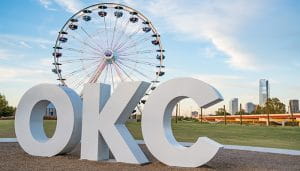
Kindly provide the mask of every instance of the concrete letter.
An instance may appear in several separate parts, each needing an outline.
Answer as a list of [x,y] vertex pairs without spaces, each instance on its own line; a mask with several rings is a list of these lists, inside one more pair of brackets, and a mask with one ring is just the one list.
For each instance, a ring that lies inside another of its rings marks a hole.
[[[49,84],[41,84],[29,89],[22,97],[17,108],[15,119],[15,131],[17,139],[21,147],[29,154],[36,156],[52,156],[69,152],[79,143],[81,135],[81,115],[82,105],[80,97],[70,88]],[[57,123],[55,132],[52,138],[48,138],[45,134],[43,127],[43,117],[46,111],[46,108],[50,102],[55,106],[57,113]]]
[[206,163],[212,159],[222,145],[206,137],[202,137],[198,138],[197,142],[190,147],[185,147],[177,142],[173,135],[171,127],[171,117],[174,106],[182,99],[190,97],[201,107],[206,108],[224,100],[217,90],[202,81],[190,78],[180,78],[168,81],[162,84],[151,94],[146,103],[142,117],[142,131],[144,140],[151,153],[160,161],[170,166],[189,167],[197,167]]
[[128,82],[126,83],[120,83],[116,90],[113,92],[112,96],[108,99],[110,93],[110,89],[108,85],[98,84],[86,84],[84,88],[83,120],[83,127],[82,148],[81,159],[96,160],[103,160],[108,158],[108,146],[111,151],[118,162],[137,164],[141,164],[149,162],[148,160],[124,124],[140,100],[144,95],[150,84],[145,82]]

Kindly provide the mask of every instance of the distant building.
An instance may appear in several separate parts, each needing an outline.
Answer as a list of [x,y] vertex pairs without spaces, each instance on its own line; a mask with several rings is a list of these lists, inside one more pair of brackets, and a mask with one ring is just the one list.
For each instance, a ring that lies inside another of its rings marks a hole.
[[51,103],[47,106],[45,116],[52,117],[56,117],[56,110],[53,104]]
[[197,118],[198,116],[198,111],[192,111],[191,114],[193,118]]
[[238,111],[239,106],[238,99],[239,98],[233,98],[229,103],[229,113],[232,115],[236,114]]
[[249,103],[246,103],[245,110],[246,113],[251,113],[255,110],[255,106],[256,107],[254,103],[251,102],[247,102]]
[[269,81],[265,79],[260,79],[259,82],[259,104],[260,106],[264,106],[266,103],[268,99],[269,97],[270,99],[270,90]]
[[300,112],[299,109],[299,100],[291,100],[289,101],[290,105],[290,112],[295,113],[299,113]]

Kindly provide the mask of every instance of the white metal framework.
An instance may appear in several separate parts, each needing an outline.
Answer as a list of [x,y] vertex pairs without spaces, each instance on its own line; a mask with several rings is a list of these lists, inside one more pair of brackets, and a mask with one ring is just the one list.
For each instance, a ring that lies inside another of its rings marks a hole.
[[[163,62],[165,58],[160,37],[160,35],[149,19],[139,12],[127,6],[114,3],[100,3],[88,7],[81,10],[72,16],[65,24],[59,32],[54,48],[53,54],[55,67],[52,71],[56,74],[61,84],[75,89],[80,92],[85,83],[95,83],[99,82],[109,84],[114,88],[119,83],[123,81],[147,81],[152,83],[148,93],[155,89],[159,82],[159,78],[165,74]],[[145,99],[140,102],[145,104]]]

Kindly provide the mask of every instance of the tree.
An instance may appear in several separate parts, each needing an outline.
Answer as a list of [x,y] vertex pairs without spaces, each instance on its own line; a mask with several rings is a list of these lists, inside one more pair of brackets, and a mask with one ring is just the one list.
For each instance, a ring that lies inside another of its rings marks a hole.
[[242,111],[238,111],[235,115],[239,115],[244,114],[242,115],[246,114],[245,110],[243,109],[240,110]]
[[0,94],[0,117],[5,117],[14,115],[16,108],[8,105],[8,101],[6,99],[4,95]]
[[264,106],[260,106],[260,105],[257,106],[255,111],[251,113],[256,114],[268,114],[266,113],[275,114],[281,114],[286,113],[286,108],[285,104],[281,102],[278,98],[271,98],[273,99],[268,99],[268,100]]
[[273,99],[269,99],[266,104],[267,112],[271,113],[272,114],[279,114],[286,113],[286,109],[285,104],[281,102],[278,98],[271,98]]
[[251,114],[264,114],[263,107],[259,105],[257,105],[256,108]]
[[215,110],[215,114],[218,116],[223,116],[224,114],[224,112],[226,112],[226,115],[230,115],[231,114],[223,110],[225,109],[223,108],[219,108],[216,112]]

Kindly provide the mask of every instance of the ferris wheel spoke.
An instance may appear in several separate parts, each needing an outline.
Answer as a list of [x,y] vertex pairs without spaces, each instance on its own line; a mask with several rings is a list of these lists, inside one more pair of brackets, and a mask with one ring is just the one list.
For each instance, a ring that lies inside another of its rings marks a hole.
[[108,30],[106,22],[106,17],[103,17],[104,27],[102,22],[101,24],[101,22],[97,20],[98,21],[94,24],[99,25],[101,25],[101,27],[97,28],[93,34],[89,34],[92,36],[90,37],[98,38],[101,40],[98,42],[105,42],[106,44],[106,46],[103,44],[102,48],[104,46],[106,49],[108,46]]
[[61,64],[72,63],[77,62],[81,62],[85,60],[93,60],[91,61],[99,59],[99,57],[95,57],[93,58],[83,58],[68,60],[64,60],[60,61]]
[[[74,36],[78,42],[79,39],[80,41],[80,43],[84,43],[87,44],[93,48],[94,50],[99,51],[100,51],[101,53],[102,49],[98,47],[98,44],[94,42],[92,37],[91,36],[90,38],[88,33],[85,33],[84,28],[81,26],[80,25],[81,31],[77,30],[73,32],[76,33],[77,36],[80,36],[78,37],[77,38],[74,34],[70,36]],[[82,33],[83,31],[84,35]]]
[[75,83],[75,89],[77,89],[85,83],[88,78],[89,77],[84,77],[84,78],[80,80],[76,85]]
[[[147,65],[143,65],[136,63],[127,63],[127,67],[128,66],[132,68],[134,68],[139,71],[143,71],[142,74],[143,72],[146,76],[147,75],[146,73],[154,73],[153,66]],[[148,78],[150,78],[149,75]]]
[[113,34],[111,43],[110,48],[112,49],[115,37],[116,28],[118,21],[118,17],[116,17],[114,25]]
[[115,64],[115,62],[112,62],[112,66],[113,65],[116,72],[118,76],[123,83],[124,79],[122,75],[120,70],[119,69]]
[[[65,76],[66,78],[74,76],[79,74],[83,71],[87,70],[85,66],[82,64],[80,68],[81,69],[78,69],[69,73],[65,74]],[[86,65],[89,66],[91,68],[95,67],[99,61],[95,61],[97,62],[93,62]]]
[[141,51],[140,49],[139,51],[131,52],[120,54],[120,56],[127,56],[141,54],[147,54],[155,52],[155,50],[143,50]]
[[126,55],[128,56],[121,56],[118,58],[123,58],[134,59],[138,59],[151,60],[156,61],[158,60],[154,57],[146,55],[148,56],[144,55],[144,56],[128,55]]
[[113,71],[111,65],[112,64],[109,65],[110,67],[111,78],[113,89],[115,88],[114,78],[113,75]]
[[[95,69],[94,69],[88,73],[83,76],[82,75],[82,79],[80,79],[80,81],[75,84],[75,82],[72,83],[76,85],[74,86],[77,87],[77,88],[87,80],[88,80],[89,77],[94,73],[95,73],[95,72],[97,68]],[[94,67],[97,66],[96,64]]]
[[[82,26],[80,27],[83,32],[89,37],[91,41],[95,39],[93,38]],[[97,43],[98,42],[93,41],[94,44],[102,50],[104,51],[105,50],[102,46]]]
[[73,71],[70,73],[65,74],[65,76],[66,78],[76,75],[76,74],[81,72],[82,71],[86,69],[84,68],[80,68],[80,69]]
[[118,61],[121,65],[133,71],[134,71],[144,77],[151,80],[152,79],[143,73],[137,70],[137,69],[127,65],[120,61]]
[[127,58],[117,58],[120,60],[131,62],[139,64],[149,65],[152,66],[157,66],[157,64],[145,61],[137,60],[135,60]]
[[106,83],[108,72],[108,66],[106,66],[106,69],[104,79],[104,83]]
[[118,36],[120,37],[116,40],[118,40],[115,44],[112,49],[114,50],[116,47],[121,41],[125,34],[125,33],[127,30],[128,25],[130,21],[128,20],[127,19],[125,26],[121,32],[121,35]]
[[125,68],[124,70],[121,66],[120,68],[120,65],[117,63],[114,64],[127,76],[131,81],[134,81],[130,76],[125,70]]
[[82,50],[71,48],[64,48],[64,50],[72,52],[76,52],[82,54],[97,55],[101,56],[102,54],[97,53],[93,52],[89,53],[88,51]]
[[76,83],[76,82],[73,83],[75,88],[77,89],[83,84],[84,84],[89,77],[90,74],[92,74],[92,72],[88,74],[87,74],[83,77]]
[[95,73],[94,74],[89,81],[89,83],[93,83],[97,82],[98,79],[104,69],[106,65],[106,64],[105,60],[102,60],[98,66]]
[[107,28],[106,17],[103,17],[105,26],[106,39],[107,47],[109,47],[109,45],[108,40],[109,42],[108,37],[108,33]]
[[[132,68],[134,68],[139,71],[144,71],[141,73],[145,73],[143,74],[148,75],[150,73],[154,73],[154,69],[153,66],[149,65],[141,64],[133,62],[128,62],[130,63],[126,63],[126,65]],[[149,75],[148,78],[150,78]],[[123,60],[122,62],[124,63]]]
[[132,41],[134,42],[130,44],[127,46],[122,47],[124,48],[119,49],[119,52],[123,52],[131,48],[132,48],[136,47],[141,46],[142,43],[147,41],[151,39],[151,37],[147,37],[149,38],[144,38],[136,41]]
[[96,53],[99,53],[99,49],[98,49],[94,47],[88,43],[81,40],[73,35],[70,35],[72,38],[76,40],[80,43],[88,47]]
[[101,57],[99,54],[99,56],[84,54],[65,54],[63,58],[60,59],[64,59],[69,60],[73,59],[77,60],[75,59],[80,59],[84,60],[85,59],[89,60],[94,59],[101,59],[103,58],[102,54]]
[[137,30],[130,34],[127,39],[125,39],[122,43],[121,41],[120,46],[119,44],[115,50],[118,50],[128,43],[129,40],[134,36],[140,32],[141,30],[140,26],[138,26]]
[[[130,44],[129,47],[130,45],[134,43],[138,43],[140,41],[141,41],[140,43],[142,43],[146,41],[151,39],[153,37],[148,35],[150,34],[142,34],[139,36],[134,36],[137,34],[143,29],[139,26],[137,30],[136,29],[137,33],[134,32],[134,34],[132,37],[131,35],[126,38],[128,39],[124,39],[127,41],[124,42],[125,44],[117,50],[120,50],[124,48],[124,46],[127,47],[128,45],[126,44]],[[143,41],[146,37],[148,39],[144,41]]]
[[94,37],[95,41],[100,42],[102,42],[100,43],[104,46],[101,46],[107,48],[107,44],[106,46],[107,42],[107,38],[105,37],[108,37],[104,34],[106,34],[104,29],[104,31],[100,31],[102,30],[100,29],[91,35],[95,36]]

